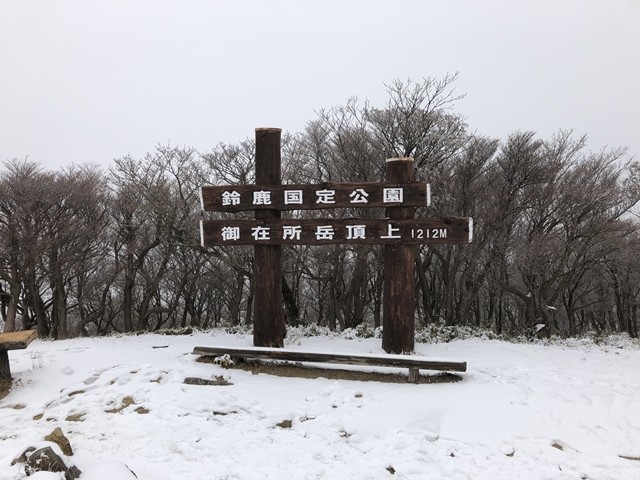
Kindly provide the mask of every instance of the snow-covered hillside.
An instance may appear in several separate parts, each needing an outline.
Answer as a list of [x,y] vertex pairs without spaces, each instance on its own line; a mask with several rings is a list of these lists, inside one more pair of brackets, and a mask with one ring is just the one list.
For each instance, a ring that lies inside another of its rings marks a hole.
[[[59,426],[71,442],[75,454],[67,459],[84,472],[80,480],[119,479],[125,463],[141,480],[210,479],[491,479],[566,479],[635,480],[640,478],[640,347],[623,339],[598,345],[588,341],[549,345],[514,344],[493,340],[470,339],[438,344],[417,344],[418,354],[468,361],[468,371],[458,383],[415,384],[281,377],[199,363],[190,352],[195,345],[251,345],[251,336],[215,331],[184,336],[149,335],[33,342],[27,350],[9,352],[15,387],[0,402],[0,480],[23,479],[24,464],[10,465],[27,447],[44,445],[43,438]],[[361,353],[382,353],[379,340],[321,336],[296,338],[286,346],[292,348]],[[185,385],[185,377],[213,379],[222,375],[231,385]],[[38,480],[64,478],[59,474],[41,472],[29,477]]]

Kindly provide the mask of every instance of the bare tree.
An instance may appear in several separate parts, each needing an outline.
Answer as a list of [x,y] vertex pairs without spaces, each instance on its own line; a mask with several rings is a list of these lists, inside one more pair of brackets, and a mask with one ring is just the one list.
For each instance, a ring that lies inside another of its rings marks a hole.
[[152,315],[158,318],[157,326],[162,324],[162,315],[174,312],[178,305],[180,296],[189,279],[184,274],[180,277],[178,291],[173,301],[167,304],[160,293],[162,284],[176,259],[177,252],[184,248],[196,248],[198,235],[197,223],[200,176],[194,177],[192,170],[197,172],[194,149],[183,148],[158,147],[155,153],[137,161],[129,157],[116,160],[111,175],[115,199],[113,215],[118,234],[115,243],[115,257],[118,267],[123,274],[122,291],[123,331],[144,330],[151,327],[149,322]]
[[[47,193],[53,182],[53,175],[42,171],[38,164],[25,160],[15,160],[5,163],[0,178],[0,260],[0,277],[7,286],[2,295],[3,308],[4,332],[11,332],[17,328],[17,315],[22,309],[21,297],[24,291],[26,280],[30,273],[35,271],[39,259],[46,247],[43,233],[46,220],[42,207],[48,203]],[[40,333],[48,334],[45,325],[41,325]]]

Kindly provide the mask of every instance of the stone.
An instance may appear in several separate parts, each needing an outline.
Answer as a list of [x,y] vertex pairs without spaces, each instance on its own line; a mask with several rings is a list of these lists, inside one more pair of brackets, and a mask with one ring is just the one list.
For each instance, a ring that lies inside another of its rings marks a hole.
[[37,449],[34,447],[28,447],[19,457],[13,460],[11,464],[12,466],[16,464],[17,463],[26,463],[28,457],[30,453],[35,451]]
[[39,471],[55,472],[63,472],[65,476],[65,480],[74,480],[80,477],[81,471],[75,466],[68,467],[63,459],[50,447],[45,447],[35,451],[28,456],[25,465],[25,472],[29,476]]
[[86,414],[85,412],[81,412],[79,413],[71,414],[67,416],[65,420],[67,421],[74,422],[83,422],[85,419]]
[[107,413],[119,413],[126,409],[127,408],[132,405],[135,405],[135,400],[130,396],[125,396],[122,400],[120,406],[112,409],[106,410],[104,411]]
[[82,473],[75,465],[71,465],[65,473],[65,480],[74,480],[80,478],[80,477]]
[[69,441],[62,431],[60,427],[57,427],[48,435],[44,437],[45,440],[52,442],[58,445],[62,451],[63,454],[67,456],[73,456],[73,451],[71,445]]
[[183,382],[184,383],[189,385],[212,386],[228,386],[233,384],[231,383],[222,376],[216,376],[214,380],[200,378],[196,377],[186,377]]

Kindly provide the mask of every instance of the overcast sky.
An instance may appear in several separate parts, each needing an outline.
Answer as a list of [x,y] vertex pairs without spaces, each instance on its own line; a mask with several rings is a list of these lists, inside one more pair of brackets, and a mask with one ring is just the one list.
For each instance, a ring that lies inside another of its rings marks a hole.
[[188,145],[205,152],[220,142],[236,142],[253,136],[255,127],[278,127],[291,132],[301,131],[318,109],[342,104],[355,95],[381,107],[386,99],[384,84],[396,79],[419,79],[459,72],[456,90],[467,95],[454,109],[465,116],[472,131],[504,139],[511,132],[534,130],[543,139],[562,128],[588,135],[591,150],[628,145],[631,154],[640,159],[640,0],[69,0],[0,0],[0,161],[27,157],[53,169],[73,163],[93,162],[108,165],[112,159],[129,154],[139,158],[159,144]]

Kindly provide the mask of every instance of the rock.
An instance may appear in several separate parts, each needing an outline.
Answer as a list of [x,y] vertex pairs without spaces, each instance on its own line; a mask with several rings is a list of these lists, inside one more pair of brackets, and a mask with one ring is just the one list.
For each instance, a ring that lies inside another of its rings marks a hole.
[[17,463],[26,463],[28,457],[30,453],[35,451],[37,449],[34,447],[28,447],[19,457],[13,460],[11,464],[12,466],[16,464]]
[[63,459],[50,447],[45,447],[35,451],[28,456],[25,465],[25,471],[29,476],[38,471],[57,472],[63,472],[66,480],[74,480],[80,477],[81,473],[79,469],[74,466],[68,467]]
[[184,383],[189,385],[212,386],[224,386],[233,385],[229,382],[222,376],[217,376],[212,380],[199,378],[197,377],[186,377],[183,382]]
[[130,396],[125,396],[122,400],[120,406],[112,409],[106,410],[104,411],[107,413],[118,413],[124,410],[130,406],[135,404],[135,400]]
[[65,473],[65,480],[74,480],[80,478],[80,477],[82,473],[75,465],[71,465]]
[[63,454],[67,456],[73,456],[73,451],[69,441],[62,431],[61,428],[57,427],[48,435],[43,438],[47,441],[50,441],[58,445],[62,451]]
[[71,414],[67,416],[65,420],[67,421],[74,422],[83,422],[85,419],[86,414],[85,412],[81,412],[79,413]]

